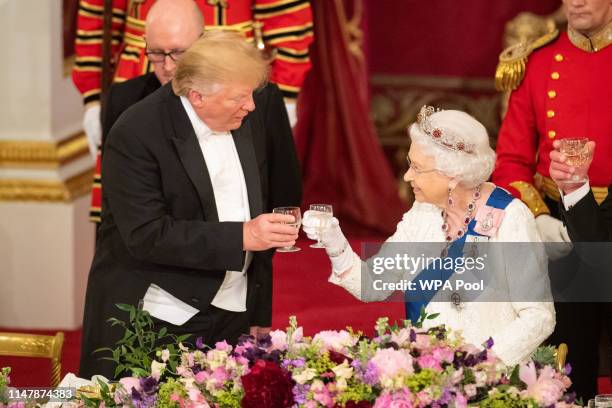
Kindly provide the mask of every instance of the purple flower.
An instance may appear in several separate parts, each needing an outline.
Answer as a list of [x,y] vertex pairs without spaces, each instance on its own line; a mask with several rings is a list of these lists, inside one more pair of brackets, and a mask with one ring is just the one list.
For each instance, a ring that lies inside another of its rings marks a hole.
[[565,367],[564,365],[564,370],[563,370],[565,375],[569,376],[571,374],[572,370],[571,364],[570,363],[566,363]]
[[310,385],[308,384],[296,384],[293,388],[293,392],[294,398],[296,403],[300,404],[304,404],[307,400],[307,396],[308,392],[310,389]]
[[492,337],[490,337],[486,340],[485,345],[485,346],[487,349],[491,349],[492,348],[494,344],[494,339],[493,341]]
[[145,378],[141,378],[140,381],[140,387],[144,394],[149,395],[153,395],[157,391],[158,385],[157,381],[152,377],[147,377]]
[[196,340],[196,347],[199,349],[204,349],[205,347],[205,343],[204,345],[203,339],[202,337],[198,337]]
[[379,374],[378,370],[376,366],[373,362],[368,362],[366,370],[364,374],[364,382],[369,385],[374,385],[378,383]]

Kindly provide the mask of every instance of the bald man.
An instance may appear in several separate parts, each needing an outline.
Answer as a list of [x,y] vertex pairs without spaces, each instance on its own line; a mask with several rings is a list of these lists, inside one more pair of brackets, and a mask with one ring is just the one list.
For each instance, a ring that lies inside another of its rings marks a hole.
[[158,0],[151,8],[147,17],[145,29],[146,51],[147,56],[153,68],[153,72],[146,74],[112,86],[108,96],[106,109],[103,115],[103,135],[106,136],[117,119],[125,110],[171,80],[176,69],[176,63],[180,58],[181,54],[203,34],[204,22],[201,14],[196,4],[191,0]]
[[125,110],[171,80],[176,69],[176,63],[184,51],[203,34],[204,24],[202,15],[194,0],[158,0],[151,8],[147,16],[145,30],[146,52],[149,62],[153,68],[153,72],[119,83],[115,83],[110,89],[102,116],[102,137],[101,150],[97,154],[90,212],[90,219],[97,224],[101,223],[102,192],[101,179],[101,155],[103,151],[105,139],[114,123]]
[[[80,368],[80,376],[86,378],[98,373],[110,378],[115,377],[115,363],[99,358],[107,356],[94,350],[104,347],[113,348],[123,334],[121,328],[108,326],[107,319],[113,317],[124,318],[115,303],[137,304],[144,298],[146,307],[148,289],[153,283],[175,298],[199,310],[193,317],[179,325],[154,312],[156,328],[167,327],[169,332],[203,337],[207,343],[224,339],[234,343],[237,335],[251,330],[252,334],[268,333],[271,322],[272,288],[272,250],[261,251],[255,255],[249,271],[248,307],[244,315],[239,315],[240,326],[231,326],[221,317],[237,313],[229,309],[224,311],[222,302],[211,306],[204,300],[218,289],[221,280],[205,285],[201,281],[209,274],[215,279],[226,272],[213,265],[199,264],[196,271],[167,261],[169,254],[157,254],[166,261],[159,263],[152,259],[135,259],[135,255],[124,247],[132,237],[119,235],[122,219],[119,204],[105,194],[102,198],[102,216],[96,244],[96,252],[89,276],[85,306]],[[165,139],[163,152],[174,161],[181,154],[188,154],[197,164],[180,161],[170,170],[148,160],[134,160],[148,169],[159,169],[155,176],[128,176],[129,165],[112,155],[112,143],[126,143],[114,140],[121,131],[112,128],[116,121],[124,123],[129,116],[132,129],[142,130],[153,144],[155,135],[145,130],[156,120],[155,130],[172,130],[177,123],[189,122],[188,114],[175,110],[175,116],[161,115],[154,108],[161,92],[172,93],[171,84],[178,62],[185,52],[202,34],[201,15],[192,0],[158,0],[148,14],[146,31],[147,53],[154,69],[151,73],[112,86],[104,119],[104,147],[109,149],[104,158],[104,184],[110,193],[118,188],[114,174],[121,174],[122,181],[150,183],[168,177],[178,189],[182,172],[194,171],[202,177],[210,173],[209,184],[222,179],[206,162],[200,150],[178,151],[171,137]],[[244,120],[252,136],[245,141],[253,144],[255,162],[243,162],[244,173],[251,178],[260,171],[261,192],[253,193],[262,198],[261,212],[270,213],[274,207],[297,206],[301,203],[301,178],[290,126],[281,91],[272,83],[253,93],[254,111]],[[186,206],[196,211],[205,205],[207,212],[196,220],[197,225],[208,221],[210,197],[201,197],[194,202],[190,197],[199,197],[192,191],[173,192],[163,188],[161,192],[167,217],[175,217],[182,223],[193,221],[185,216]],[[227,245],[223,237],[216,235],[201,245],[196,252],[211,253],[210,259],[223,259],[223,255],[204,244],[214,241]],[[197,146],[196,134],[187,126],[174,136],[188,139]],[[174,250],[200,256],[182,247],[183,234],[177,234],[173,246]],[[162,199],[149,201],[138,214],[142,216]],[[136,199],[138,188],[130,184],[128,198]],[[244,133],[241,139],[234,134],[234,144],[245,144]],[[147,220],[140,224],[145,230],[155,221]],[[123,153],[137,157],[139,152],[130,150]],[[206,187],[204,180],[200,184],[190,186],[199,189]],[[249,198],[254,187],[246,182]],[[250,209],[250,218],[255,219],[259,214]],[[138,138],[135,131],[125,136]],[[247,163],[260,165],[252,170]],[[213,202],[224,195],[214,194]],[[134,111],[143,113],[136,120]],[[130,223],[136,220],[134,216],[129,216]],[[160,236],[168,231],[160,230]]]

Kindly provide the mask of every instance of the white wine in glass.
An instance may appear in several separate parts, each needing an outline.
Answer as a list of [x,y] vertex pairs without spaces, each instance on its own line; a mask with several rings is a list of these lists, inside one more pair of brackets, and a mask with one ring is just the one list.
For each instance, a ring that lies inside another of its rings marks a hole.
[[[289,225],[294,226],[298,231],[300,227],[302,219],[301,216],[301,211],[299,207],[278,207],[273,209],[273,213],[281,214],[290,215],[294,217],[294,222],[286,223]],[[296,252],[301,250],[300,248],[295,246],[277,248],[276,251],[279,252]]]
[[317,224],[316,231],[317,229],[317,243],[311,244],[310,247],[313,248],[326,248],[321,241],[321,235],[325,228],[326,228],[330,225],[333,215],[333,210],[332,205],[324,204],[311,204],[309,210],[313,212],[313,216],[316,220]]
[[[589,149],[587,148],[588,138],[566,138],[560,140],[560,152],[566,156],[566,159],[565,163],[578,169],[587,162],[590,157]],[[574,174],[571,179],[566,181],[566,183],[583,183],[587,181],[586,174],[578,175],[580,174]]]

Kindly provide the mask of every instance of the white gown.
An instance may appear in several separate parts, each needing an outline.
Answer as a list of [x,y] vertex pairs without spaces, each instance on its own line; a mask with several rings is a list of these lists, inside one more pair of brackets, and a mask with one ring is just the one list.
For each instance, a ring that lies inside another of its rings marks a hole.
[[[497,270],[501,270],[507,284],[505,296],[494,298],[508,300],[491,302],[486,301],[464,302],[457,308],[449,299],[441,300],[437,296],[426,306],[427,314],[440,313],[439,317],[433,320],[427,320],[424,327],[435,326],[443,323],[449,328],[460,331],[467,342],[476,345],[481,345],[491,336],[494,341],[493,351],[502,359],[505,364],[512,365],[526,360],[532,353],[552,332],[555,326],[555,315],[547,269],[547,258],[542,245],[533,245],[533,252],[528,261],[515,256],[505,260],[503,255],[495,258],[498,263]],[[404,242],[421,243],[428,242],[443,243],[445,238],[441,228],[443,221],[440,209],[434,205],[416,202],[399,223],[395,233],[385,242]],[[534,219],[530,211],[520,200],[515,199],[505,208],[505,215],[496,234],[491,237],[489,242],[541,243]],[[362,268],[367,268],[364,275],[370,282],[378,276],[371,272],[371,265],[362,261],[359,256],[353,253],[353,267],[340,278],[333,272],[328,281],[344,288],[358,299],[365,301],[381,301],[391,295],[392,291],[362,291]],[[537,297],[514,299],[513,293],[523,292],[535,283],[541,292]],[[404,275],[395,277],[397,281],[411,277]]]

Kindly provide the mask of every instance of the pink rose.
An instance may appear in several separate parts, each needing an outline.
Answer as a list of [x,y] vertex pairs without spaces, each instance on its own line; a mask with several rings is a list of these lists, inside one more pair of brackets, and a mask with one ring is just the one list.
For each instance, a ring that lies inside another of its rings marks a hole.
[[529,364],[521,366],[519,370],[519,378],[527,385],[527,389],[523,393],[527,396],[534,398],[541,406],[549,406],[555,404],[563,395],[565,389],[563,382],[555,377],[555,371],[551,366],[546,366],[541,369],[538,377],[536,368],[534,363],[530,362]]
[[232,346],[227,343],[226,341],[221,341],[223,342],[217,342],[215,345],[215,349],[221,351],[227,351],[228,353],[232,350]]
[[313,343],[322,343],[324,349],[329,350],[333,350],[339,352],[343,352],[347,348],[354,346],[358,340],[352,336],[347,331],[341,330],[343,331],[322,331],[315,335],[313,339]]
[[381,349],[377,350],[374,356],[371,360],[371,362],[375,367],[381,378],[392,378],[398,375],[410,375],[414,373],[413,360],[411,355],[406,351],[389,348],[387,349]]
[[420,356],[417,358],[417,362],[421,368],[427,368],[434,369],[440,371],[441,371],[440,361],[431,355],[427,354],[424,355]]
[[413,396],[409,390],[403,390],[393,394],[389,394],[388,392],[384,393],[377,398],[375,402],[374,408],[413,408],[415,407],[412,401]]
[[437,348],[432,351],[432,355],[438,360],[442,362],[452,363],[454,360],[455,353],[452,349],[444,347],[444,348],[438,347],[440,348]]

